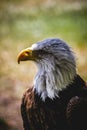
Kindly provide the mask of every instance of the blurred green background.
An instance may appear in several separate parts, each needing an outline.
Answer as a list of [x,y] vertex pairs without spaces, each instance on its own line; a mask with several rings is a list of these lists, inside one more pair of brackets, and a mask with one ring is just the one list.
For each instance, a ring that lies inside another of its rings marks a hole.
[[22,126],[22,122],[21,118],[20,109],[21,100],[23,93],[26,89],[27,88],[33,84],[33,79],[37,69],[33,62],[24,62],[19,65],[17,63],[17,54],[23,49],[30,46],[32,44],[43,39],[50,37],[58,37],[62,39],[68,43],[73,49],[75,53],[77,61],[77,71],[86,81],[87,79],[87,1],[85,0],[2,0],[4,1],[0,1],[0,130],[23,130]]

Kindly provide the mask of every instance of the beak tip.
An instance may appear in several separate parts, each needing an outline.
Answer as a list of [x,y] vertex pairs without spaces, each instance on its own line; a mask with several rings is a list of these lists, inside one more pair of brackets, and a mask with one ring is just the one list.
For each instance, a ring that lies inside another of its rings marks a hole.
[[17,58],[17,63],[20,64],[20,59],[18,55]]
[[17,63],[18,61],[18,64],[20,64],[20,60],[18,59]]
[[20,64],[20,62],[17,63]]

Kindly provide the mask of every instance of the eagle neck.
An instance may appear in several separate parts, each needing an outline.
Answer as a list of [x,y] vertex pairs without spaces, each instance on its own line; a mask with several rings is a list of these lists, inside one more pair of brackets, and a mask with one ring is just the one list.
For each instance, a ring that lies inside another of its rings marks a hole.
[[[76,73],[75,69],[73,66],[72,68],[68,67],[64,69],[64,66],[63,68],[55,64],[50,62],[45,62],[47,63],[39,64],[38,67],[38,72],[35,77],[34,82],[34,88],[38,94],[38,96],[39,94],[44,102],[47,96],[48,97],[52,99],[54,99],[54,98],[59,96],[58,93],[62,88],[64,88],[72,82]],[[50,64],[47,64],[48,63]]]

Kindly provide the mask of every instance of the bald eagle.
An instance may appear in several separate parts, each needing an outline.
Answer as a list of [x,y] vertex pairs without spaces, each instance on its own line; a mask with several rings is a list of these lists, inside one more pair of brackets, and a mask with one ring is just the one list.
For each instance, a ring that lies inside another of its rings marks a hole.
[[76,67],[76,59],[74,54],[72,50],[68,45],[67,43],[60,39],[56,38],[51,38],[53,39],[47,39],[32,45],[32,46],[28,48],[23,50],[18,54],[18,59],[17,57],[18,62],[23,61],[31,60],[34,61],[38,68],[38,71],[34,79],[34,85],[25,92],[22,99],[21,110],[22,117],[24,130],[86,130],[87,128],[87,86],[85,81],[77,74]]

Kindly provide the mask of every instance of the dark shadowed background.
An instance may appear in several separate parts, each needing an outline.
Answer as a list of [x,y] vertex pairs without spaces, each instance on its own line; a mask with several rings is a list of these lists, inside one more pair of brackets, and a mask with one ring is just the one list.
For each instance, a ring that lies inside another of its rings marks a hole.
[[77,71],[86,81],[87,79],[87,4],[86,0],[32,0],[0,0],[0,130],[23,130],[22,126],[22,122],[21,118],[20,109],[21,100],[23,93],[26,89],[27,88],[33,84],[33,79],[35,74],[37,70],[35,65],[31,62],[27,62],[21,63],[19,66],[17,63],[17,54],[23,49],[30,46],[32,44],[43,39],[50,37],[58,37],[62,39],[68,43],[73,49],[75,53],[77,61]]

